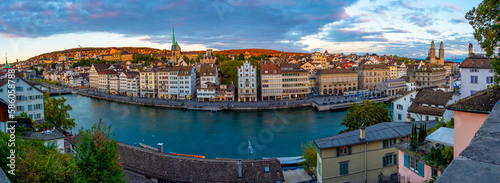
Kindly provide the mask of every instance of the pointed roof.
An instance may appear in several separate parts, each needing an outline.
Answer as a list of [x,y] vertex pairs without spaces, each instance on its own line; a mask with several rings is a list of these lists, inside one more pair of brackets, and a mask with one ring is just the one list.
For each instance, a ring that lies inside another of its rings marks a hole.
[[3,68],[8,68],[6,69],[11,68],[8,63],[7,60],[7,56],[6,58],[6,62]]

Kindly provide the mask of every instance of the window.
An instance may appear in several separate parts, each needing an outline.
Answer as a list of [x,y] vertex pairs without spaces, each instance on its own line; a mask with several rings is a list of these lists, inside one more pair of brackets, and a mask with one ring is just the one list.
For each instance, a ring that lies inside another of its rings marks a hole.
[[409,140],[409,136],[405,136],[404,138],[403,136],[401,140],[404,142],[408,141]]
[[471,83],[476,84],[478,83],[478,76],[471,76]]
[[424,121],[429,121],[429,116],[426,116],[426,120]]
[[478,69],[470,69],[470,72],[478,72]]
[[340,171],[340,175],[347,175],[348,173],[348,162],[341,162],[340,164],[339,162]]
[[384,140],[383,143],[383,148],[385,148],[392,147],[395,143],[396,145],[396,138],[392,139]]
[[432,167],[431,176],[433,178],[437,178],[438,176],[438,170],[433,168]]
[[317,163],[318,167],[318,170],[317,171],[318,175],[321,175],[321,161],[320,163],[319,158]]
[[486,83],[489,84],[493,83],[493,76],[487,76],[486,79]]
[[384,156],[383,157],[383,167],[391,165],[393,165],[397,164],[397,154],[388,154]]
[[398,114],[398,120],[402,120],[402,115],[400,114]]
[[404,166],[411,170],[412,171],[418,174],[419,176],[424,177],[424,165],[418,161],[418,159],[412,157],[407,155],[408,154],[404,154]]
[[403,106],[401,104],[397,104],[397,109],[399,110],[403,110]]
[[337,156],[339,156],[350,155],[351,153],[351,146],[343,146],[345,147],[341,147],[337,148]]

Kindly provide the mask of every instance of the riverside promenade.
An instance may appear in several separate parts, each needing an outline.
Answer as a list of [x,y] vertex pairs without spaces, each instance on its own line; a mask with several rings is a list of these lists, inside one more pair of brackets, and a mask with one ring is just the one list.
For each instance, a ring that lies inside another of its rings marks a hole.
[[[74,88],[65,88],[65,87],[49,85],[45,83],[36,82],[35,85],[41,85],[50,89],[51,93],[57,93],[57,91],[64,91],[65,95],[71,93],[98,99],[130,104],[157,107],[205,111],[238,110],[242,111],[261,110],[285,109],[290,108],[313,107],[319,111],[325,111],[349,108],[350,104],[355,102],[360,103],[366,99],[362,97],[353,97],[335,96],[311,97],[306,99],[298,100],[286,100],[268,101],[246,102],[229,101],[221,102],[199,102],[195,99],[189,100],[178,100],[138,97],[124,96],[105,93],[90,89]],[[376,102],[384,102],[390,99],[386,97],[380,97],[378,98],[366,98],[369,100]]]

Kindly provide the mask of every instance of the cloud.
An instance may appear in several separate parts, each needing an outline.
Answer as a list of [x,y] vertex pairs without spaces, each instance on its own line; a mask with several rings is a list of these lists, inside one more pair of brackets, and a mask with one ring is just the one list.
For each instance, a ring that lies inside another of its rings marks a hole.
[[443,5],[447,8],[449,8],[455,10],[460,11],[463,9],[455,5],[445,4]]
[[441,34],[441,32],[436,30],[426,30],[427,33],[432,34],[436,34],[434,35]]
[[453,24],[466,23],[466,20],[463,18],[452,18],[454,19],[450,19],[449,22]]
[[419,26],[420,27],[426,27],[435,24],[435,18],[431,17],[431,15],[429,14],[425,15],[420,13],[415,13],[411,14],[407,14],[404,16],[407,16],[410,23],[412,23]]

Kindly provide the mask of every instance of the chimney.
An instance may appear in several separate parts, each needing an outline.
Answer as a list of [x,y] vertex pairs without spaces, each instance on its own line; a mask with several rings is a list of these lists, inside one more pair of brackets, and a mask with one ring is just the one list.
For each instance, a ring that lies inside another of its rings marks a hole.
[[410,123],[411,121],[411,117],[410,113],[407,113],[407,122]]
[[360,139],[363,139],[361,140],[365,139],[365,130],[364,123],[360,128]]
[[159,152],[163,152],[163,143],[158,143],[158,150]]
[[469,43],[469,52],[468,50],[469,54],[469,57],[472,57],[473,53],[473,47],[472,43]]
[[238,160],[238,178],[240,178],[241,180],[242,176],[242,165],[241,160]]

